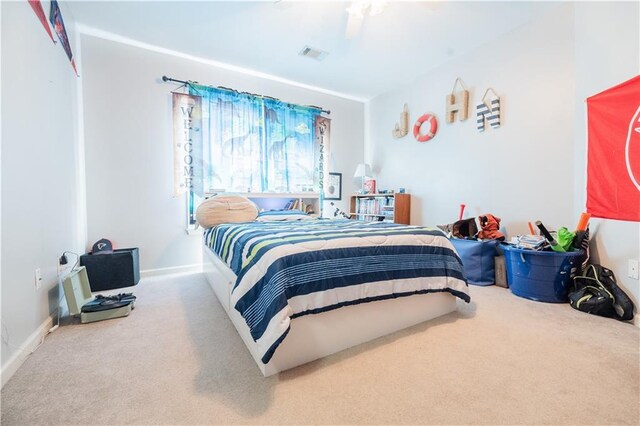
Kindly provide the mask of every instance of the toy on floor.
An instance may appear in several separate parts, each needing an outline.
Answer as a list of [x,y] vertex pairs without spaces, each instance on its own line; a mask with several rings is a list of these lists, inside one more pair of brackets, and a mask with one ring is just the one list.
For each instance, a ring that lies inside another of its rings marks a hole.
[[71,271],[63,281],[63,286],[66,299],[70,314],[74,316],[79,315],[82,323],[92,322],[121,317],[128,316],[134,307],[134,303],[137,298],[131,293],[122,293],[112,296],[105,296],[99,295],[93,298],[86,269],[86,268],[83,266]]

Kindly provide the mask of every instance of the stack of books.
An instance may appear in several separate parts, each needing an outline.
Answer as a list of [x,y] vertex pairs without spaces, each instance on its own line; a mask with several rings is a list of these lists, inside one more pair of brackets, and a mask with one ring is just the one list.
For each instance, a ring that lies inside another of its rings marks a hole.
[[363,214],[386,215],[393,216],[393,198],[381,197],[375,198],[366,198],[360,199],[358,204],[356,213]]
[[532,235],[521,235],[513,238],[510,242],[517,248],[540,251],[548,247],[548,243],[544,236]]
[[299,210],[306,213],[310,214],[314,213],[312,204],[308,204],[303,201],[299,199],[292,199],[285,205],[284,209],[287,210]]

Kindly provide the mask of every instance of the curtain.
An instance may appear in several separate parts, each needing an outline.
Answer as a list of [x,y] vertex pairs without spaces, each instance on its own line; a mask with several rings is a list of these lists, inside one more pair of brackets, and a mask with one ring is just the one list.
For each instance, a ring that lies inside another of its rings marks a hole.
[[307,190],[317,190],[317,181],[315,177],[316,164],[319,160],[315,158],[314,147],[313,123],[317,111],[293,107],[276,100],[264,99],[265,133],[265,155],[263,164],[265,181],[264,187],[266,191],[285,192],[299,192]]
[[263,153],[261,141],[263,132],[260,123],[262,119],[262,107],[258,98],[221,90],[206,88],[202,91],[203,105],[203,132],[204,182],[205,188],[242,192],[252,192],[261,191],[262,186],[260,172],[260,166]]
[[318,109],[289,104],[276,100],[216,88],[194,85],[190,87],[190,93],[202,96],[203,127],[204,189],[243,192],[295,192],[319,190],[319,161],[315,135],[315,121],[320,112]]

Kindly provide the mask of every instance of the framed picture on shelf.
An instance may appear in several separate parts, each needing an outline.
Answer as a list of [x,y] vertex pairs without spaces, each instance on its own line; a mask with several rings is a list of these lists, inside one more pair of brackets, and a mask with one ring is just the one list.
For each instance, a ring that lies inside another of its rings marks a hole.
[[364,181],[364,193],[367,194],[375,194],[376,192],[376,180],[374,179],[368,179]]
[[324,186],[324,200],[342,200],[342,173],[328,173],[328,177],[325,185]]

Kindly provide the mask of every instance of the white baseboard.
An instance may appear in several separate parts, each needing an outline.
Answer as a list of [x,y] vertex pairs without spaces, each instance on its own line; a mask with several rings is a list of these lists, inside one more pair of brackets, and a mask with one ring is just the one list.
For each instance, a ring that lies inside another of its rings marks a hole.
[[22,365],[26,359],[41,343],[43,336],[46,336],[53,325],[53,317],[50,316],[29,336],[21,347],[23,348],[21,349],[12,348],[12,354],[6,363],[2,366],[1,377],[1,385],[4,386]]
[[192,264],[190,265],[186,265],[171,267],[153,269],[141,270],[140,273],[141,277],[149,277],[165,275],[183,273],[198,272],[202,272],[202,264]]

